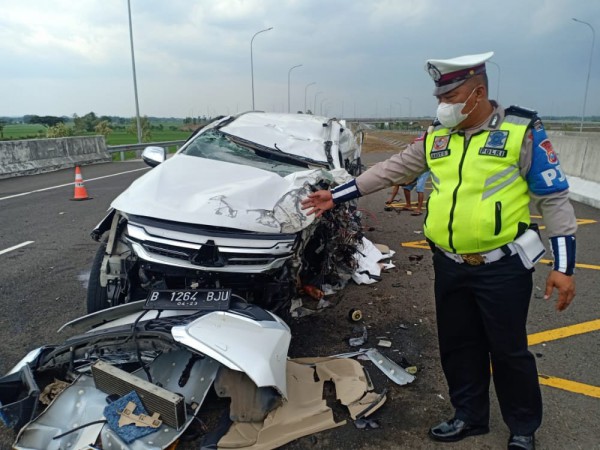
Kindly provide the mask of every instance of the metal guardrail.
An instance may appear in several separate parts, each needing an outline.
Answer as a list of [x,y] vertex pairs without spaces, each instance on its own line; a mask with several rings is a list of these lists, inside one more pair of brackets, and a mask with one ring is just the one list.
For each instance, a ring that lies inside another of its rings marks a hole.
[[111,154],[116,153],[120,153],[120,160],[123,161],[125,160],[125,152],[130,151],[135,151],[138,158],[141,156],[141,152],[148,146],[156,146],[165,148],[174,147],[177,149],[187,141],[185,140],[177,140],[175,141],[149,142],[147,143],[130,144],[107,146],[107,152]]

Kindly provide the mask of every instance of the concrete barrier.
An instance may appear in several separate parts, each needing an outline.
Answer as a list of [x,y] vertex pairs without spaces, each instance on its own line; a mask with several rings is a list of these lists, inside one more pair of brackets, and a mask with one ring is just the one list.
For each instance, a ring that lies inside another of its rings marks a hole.
[[548,134],[559,157],[561,168],[567,176],[570,186],[570,196],[574,200],[600,209],[600,133],[559,132],[548,132]]
[[0,141],[0,179],[15,176],[27,175],[94,163],[111,161],[111,156],[107,151],[104,136],[86,136],[84,137],[72,137],[52,139],[44,139],[9,141]]

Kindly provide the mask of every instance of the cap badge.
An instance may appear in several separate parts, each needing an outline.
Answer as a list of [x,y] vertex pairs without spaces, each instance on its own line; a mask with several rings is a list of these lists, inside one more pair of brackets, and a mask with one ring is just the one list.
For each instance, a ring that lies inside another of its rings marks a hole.
[[437,67],[430,63],[427,64],[427,69],[429,74],[433,80],[437,82],[438,81],[440,80],[442,75],[440,71]]

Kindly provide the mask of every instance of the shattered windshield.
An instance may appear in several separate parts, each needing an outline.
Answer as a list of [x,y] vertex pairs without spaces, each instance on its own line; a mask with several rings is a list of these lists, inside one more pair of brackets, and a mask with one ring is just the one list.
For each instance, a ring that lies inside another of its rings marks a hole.
[[240,141],[217,130],[210,130],[197,136],[182,152],[183,154],[231,163],[249,166],[269,171],[277,174],[283,177],[298,171],[306,170],[308,166],[283,154],[278,154],[274,151],[261,148],[258,144],[254,146],[250,143],[245,145]]

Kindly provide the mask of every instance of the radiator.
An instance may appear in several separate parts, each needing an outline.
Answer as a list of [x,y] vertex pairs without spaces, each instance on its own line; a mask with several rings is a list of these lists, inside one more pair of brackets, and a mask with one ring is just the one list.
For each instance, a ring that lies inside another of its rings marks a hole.
[[109,364],[103,361],[97,361],[92,367],[92,373],[95,384],[98,389],[108,394],[115,394],[122,396],[134,391],[138,394],[149,416],[156,412],[160,414],[160,419],[167,425],[179,429],[183,426],[186,420],[185,402],[183,397],[158,386]]

